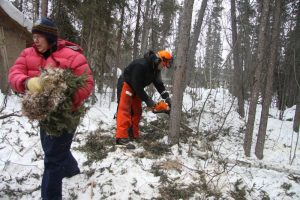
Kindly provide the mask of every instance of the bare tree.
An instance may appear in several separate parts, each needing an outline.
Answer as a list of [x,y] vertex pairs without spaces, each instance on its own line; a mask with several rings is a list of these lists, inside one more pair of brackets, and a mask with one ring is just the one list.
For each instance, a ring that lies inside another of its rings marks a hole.
[[189,57],[188,62],[189,60],[188,66],[188,70],[186,74],[187,75],[186,79],[187,83],[188,86],[190,82],[195,68],[195,56],[197,48],[197,44],[199,43],[199,38],[203,20],[204,18],[204,16],[207,5],[208,0],[203,0],[201,4],[201,7],[198,13],[198,18],[194,28],[194,30],[191,41],[189,51]]
[[178,42],[178,46],[177,57],[175,61],[175,65],[176,69],[174,76],[173,87],[173,102],[172,106],[170,122],[169,131],[169,136],[168,140],[169,144],[175,144],[179,142],[179,135],[181,115],[182,109],[183,95],[185,86],[185,82],[186,72],[188,61],[188,56],[189,42],[191,25],[192,15],[194,0],[185,0],[184,3],[182,22],[179,33]]
[[244,117],[244,106],[243,87],[243,72],[242,67],[240,63],[239,56],[239,41],[237,33],[236,15],[236,11],[235,0],[231,0],[231,16],[232,36],[232,41],[233,53],[234,71],[233,84],[234,88],[233,92],[234,96],[236,96],[238,100],[238,112],[241,117]]
[[40,2],[39,0],[33,0],[33,11],[34,11],[33,15],[33,19],[34,21],[39,18],[39,14]]
[[135,34],[133,48],[133,59],[137,58],[138,54],[138,42],[140,34],[140,22],[141,4],[141,0],[138,0],[138,3],[137,8],[138,6],[137,16],[136,23]]
[[[297,93],[296,102],[296,108],[293,125],[293,129],[295,132],[299,132],[300,120],[300,78],[300,71],[299,67],[300,63],[299,55],[300,55],[299,37],[300,29],[300,6],[298,6],[297,16],[297,20],[295,30],[295,35],[298,35],[297,40],[299,40],[295,42],[295,48],[293,52],[293,65],[294,77],[296,84],[296,90],[295,92]],[[299,57],[296,57],[297,56]]]
[[120,65],[120,56],[121,44],[123,32],[123,27],[125,11],[125,7],[126,6],[122,5],[121,10],[121,17],[120,21],[118,34],[117,39],[116,59],[115,68],[113,72],[113,79],[114,83],[112,84],[113,86],[112,90],[113,90],[111,101],[115,101],[116,87],[117,74],[117,70]]
[[[297,101],[295,114],[293,124],[293,129],[295,132],[299,132],[300,118],[300,92],[298,92]],[[300,91],[300,86],[299,89]]]
[[48,13],[48,0],[42,0],[41,9],[41,16],[43,17],[47,17]]
[[262,3],[262,13],[260,19],[259,31],[257,55],[257,61],[251,95],[249,108],[248,119],[246,127],[246,132],[244,140],[244,148],[245,154],[246,156],[250,156],[251,147],[252,143],[253,132],[255,119],[256,110],[257,106],[257,102],[259,94],[259,91],[261,83],[261,74],[264,63],[264,60],[266,51],[265,46],[266,40],[267,24],[269,17],[270,4],[270,0],[263,0]]
[[255,153],[258,159],[262,159],[263,157],[263,153],[265,140],[266,132],[268,121],[269,108],[270,106],[273,94],[273,75],[278,55],[278,51],[279,43],[281,16],[282,4],[282,0],[276,0],[275,7],[275,11],[272,32],[271,44],[270,48],[271,52],[270,57],[270,61],[268,65],[267,77],[265,89],[265,97],[263,101],[261,116],[259,129],[256,146],[255,151]]
[[143,52],[144,54],[148,46],[149,32],[150,28],[149,21],[149,16],[150,4],[150,0],[147,0],[145,5],[146,9],[145,7],[145,12],[143,18],[144,20],[143,25],[142,36],[141,43],[141,47],[140,54],[143,55]]
[[9,64],[7,51],[7,47],[5,43],[6,38],[5,37],[4,30],[2,26],[0,26],[0,89],[2,93],[6,94],[8,91],[7,74],[8,74]]
[[19,9],[22,13],[23,11],[23,0],[16,0],[12,2],[17,9],[18,7],[18,11]]

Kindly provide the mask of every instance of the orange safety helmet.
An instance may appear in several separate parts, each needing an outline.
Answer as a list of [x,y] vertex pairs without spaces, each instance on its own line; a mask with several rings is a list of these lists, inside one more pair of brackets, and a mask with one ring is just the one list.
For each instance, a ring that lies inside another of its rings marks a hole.
[[159,58],[161,61],[162,63],[163,61],[163,66],[167,68],[171,68],[172,66],[173,58],[170,52],[169,52],[165,50],[161,50],[157,52],[157,54]]

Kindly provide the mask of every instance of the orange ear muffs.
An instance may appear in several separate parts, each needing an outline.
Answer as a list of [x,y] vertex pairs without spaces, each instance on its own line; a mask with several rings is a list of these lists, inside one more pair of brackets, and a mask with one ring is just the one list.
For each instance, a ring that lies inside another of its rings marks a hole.
[[163,63],[163,66],[167,68],[170,68],[172,63],[171,62],[173,58],[170,52],[169,52],[165,50],[161,50],[160,52],[159,50],[157,54],[160,59]]

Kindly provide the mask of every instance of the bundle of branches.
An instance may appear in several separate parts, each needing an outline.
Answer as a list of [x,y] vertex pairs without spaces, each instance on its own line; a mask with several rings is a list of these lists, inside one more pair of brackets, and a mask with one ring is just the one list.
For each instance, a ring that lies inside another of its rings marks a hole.
[[42,70],[40,77],[43,87],[43,91],[39,93],[30,93],[28,90],[23,97],[22,102],[22,110],[23,114],[31,120],[39,120],[41,128],[43,128],[49,135],[58,136],[62,134],[63,130],[71,131],[75,130],[80,121],[80,117],[84,114],[85,110],[83,107],[76,111],[72,111],[72,97],[76,90],[84,85],[87,79],[87,75],[77,76],[73,75],[72,71],[69,69],[53,68],[49,67]]

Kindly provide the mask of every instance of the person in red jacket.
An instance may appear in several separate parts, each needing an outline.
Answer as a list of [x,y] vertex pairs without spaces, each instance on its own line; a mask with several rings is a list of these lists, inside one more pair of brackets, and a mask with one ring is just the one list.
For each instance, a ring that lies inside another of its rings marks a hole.
[[[24,49],[13,65],[10,69],[8,77],[9,82],[13,90],[18,93],[24,93],[27,89],[31,92],[40,92],[43,86],[41,84],[39,77],[41,72],[39,68],[54,67],[67,68],[71,69],[74,75],[79,76],[86,73],[88,77],[85,86],[78,89],[72,98],[73,106],[73,110],[75,111],[80,108],[83,103],[89,96],[93,88],[94,83],[91,71],[87,63],[86,59],[82,53],[82,48],[76,44],[64,40],[58,39],[58,30],[55,24],[48,18],[43,18],[34,23],[32,30],[33,41],[34,43],[32,47]],[[71,177],[80,173],[78,165],[70,150],[72,140],[75,130],[61,130],[61,136],[56,137],[48,135],[46,131],[40,128],[40,135],[42,147],[45,154],[44,159],[44,171],[42,181],[41,191],[42,199],[62,199],[62,179],[65,177]]]
[[133,61],[125,68],[124,73],[120,77],[118,81],[118,102],[119,100],[117,116],[116,145],[126,145],[127,148],[135,148],[133,144],[130,144],[130,139],[137,139],[139,136],[139,122],[141,117],[142,109],[141,104],[143,100],[146,103],[147,107],[154,111],[162,105],[154,102],[147,94],[144,89],[144,88],[152,83],[165,101],[170,108],[171,104],[171,100],[169,94],[166,90],[161,78],[161,70],[165,68],[170,68],[173,59],[171,53],[165,50],[161,50],[156,53],[152,51],[147,52],[144,56],[144,58],[137,59]]

